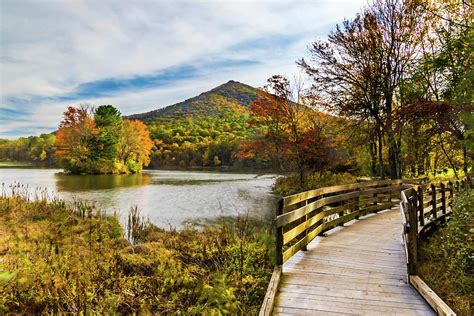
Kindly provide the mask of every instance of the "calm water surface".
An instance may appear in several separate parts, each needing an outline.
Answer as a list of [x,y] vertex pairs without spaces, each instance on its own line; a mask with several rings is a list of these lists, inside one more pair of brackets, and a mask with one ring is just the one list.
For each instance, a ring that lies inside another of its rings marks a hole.
[[37,187],[46,188],[61,198],[68,200],[79,199],[96,202],[99,207],[109,212],[118,211],[123,220],[131,206],[138,206],[143,214],[148,217],[155,224],[161,227],[168,228],[173,227],[180,228],[187,222],[199,222],[211,220],[221,217],[233,217],[243,213],[255,218],[266,218],[274,212],[275,199],[271,193],[271,187],[275,179],[275,176],[267,175],[258,177],[253,174],[243,174],[212,172],[146,170],[140,175],[68,175],[60,174],[61,169],[7,168],[0,168],[0,182],[8,186],[16,182],[33,188]]

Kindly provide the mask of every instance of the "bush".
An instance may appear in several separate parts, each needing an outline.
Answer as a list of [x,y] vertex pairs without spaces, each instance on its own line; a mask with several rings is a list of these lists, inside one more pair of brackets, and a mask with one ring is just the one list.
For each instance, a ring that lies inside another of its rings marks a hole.
[[472,307],[474,303],[474,250],[473,237],[474,231],[472,225],[474,221],[474,196],[472,191],[467,191],[455,197],[452,204],[453,212],[449,221],[431,234],[425,241],[421,242],[419,249],[419,273],[429,286],[459,315],[473,315]]

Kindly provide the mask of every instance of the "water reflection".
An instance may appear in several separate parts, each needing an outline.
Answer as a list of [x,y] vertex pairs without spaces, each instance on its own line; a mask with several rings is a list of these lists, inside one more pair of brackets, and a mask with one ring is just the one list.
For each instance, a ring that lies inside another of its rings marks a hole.
[[274,181],[274,176],[267,176],[257,177],[253,174],[239,174],[219,172],[194,172],[180,171],[146,170],[140,175],[87,175],[77,176],[60,174],[61,170],[49,169],[0,168],[0,183],[4,182],[7,186],[15,182],[27,185],[31,188],[40,187],[56,193],[61,198],[68,200],[79,199],[93,202],[103,210],[112,212],[116,211],[120,213],[124,222],[129,209],[135,206],[156,225],[166,228],[173,227],[179,229],[187,222],[207,222],[220,217],[227,217],[234,218],[240,214],[255,219],[265,219],[269,214],[273,215],[275,208],[275,198],[271,192],[271,187]]
[[107,190],[116,188],[148,185],[152,183],[152,177],[148,174],[117,175],[77,175],[55,174],[56,182],[56,190],[60,192],[62,191],[69,192],[77,192],[95,190]]

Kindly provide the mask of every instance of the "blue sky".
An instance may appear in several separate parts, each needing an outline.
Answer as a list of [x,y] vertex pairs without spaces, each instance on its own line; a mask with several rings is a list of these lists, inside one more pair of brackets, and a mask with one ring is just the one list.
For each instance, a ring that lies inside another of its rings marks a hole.
[[175,103],[194,96],[230,80],[236,80],[257,87],[264,85],[267,78],[274,74],[293,75],[299,73],[294,61],[306,56],[308,44],[317,39],[322,39],[344,18],[352,18],[366,2],[358,0],[271,0],[160,1],[56,0],[0,0],[0,138],[13,138],[50,132],[56,129],[62,114],[68,105],[88,105],[113,104],[124,114],[141,113]]

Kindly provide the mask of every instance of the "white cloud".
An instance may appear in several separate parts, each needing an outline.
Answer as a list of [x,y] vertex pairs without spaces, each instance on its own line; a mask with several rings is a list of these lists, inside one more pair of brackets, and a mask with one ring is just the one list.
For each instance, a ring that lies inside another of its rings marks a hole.
[[[219,59],[242,59],[258,61],[258,66],[226,69],[222,74],[218,69],[200,69],[199,77],[177,83],[177,87],[159,87],[141,91],[119,91],[110,98],[80,99],[77,103],[87,102],[98,104],[107,101],[120,107],[123,113],[141,112],[180,101],[231,79],[237,80],[260,87],[271,74],[283,72],[289,74],[296,72],[295,60],[305,56],[307,46],[313,40],[326,34],[330,25],[340,23],[343,17],[352,17],[365,2],[361,0],[281,1],[85,1],[78,0],[47,1],[4,0],[0,2],[1,15],[0,48],[0,87],[1,107],[18,108],[26,105],[11,102],[11,98],[66,96],[74,92],[80,84],[112,78],[125,78],[151,74],[170,67]],[[30,126],[56,126],[67,102],[43,101],[28,105],[30,112]],[[25,126],[26,122],[16,122],[14,117],[9,124],[1,127],[0,134]],[[271,38],[267,45],[251,45]],[[240,49],[230,49],[241,43]]]

